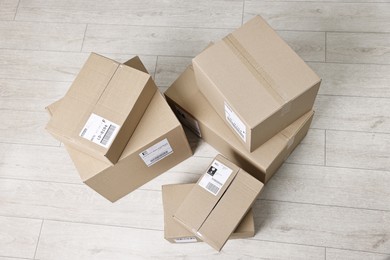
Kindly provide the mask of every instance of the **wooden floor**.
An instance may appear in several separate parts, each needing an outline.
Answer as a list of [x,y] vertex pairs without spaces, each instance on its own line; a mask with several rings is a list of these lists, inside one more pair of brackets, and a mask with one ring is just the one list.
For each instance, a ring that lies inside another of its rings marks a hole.
[[[76,0],[0,0],[0,252],[0,260],[11,259],[105,259],[175,258],[180,259],[362,259],[390,259],[390,0],[265,1],[245,0],[168,0],[164,1],[118,0],[114,1]],[[212,40],[220,38],[256,14],[262,15],[315,71],[324,79],[315,105],[316,115],[307,137],[269,183],[261,197],[254,203],[257,234],[253,239],[229,241],[219,254],[204,243],[181,245],[170,244],[163,239],[163,216],[160,185],[195,181],[217,151],[202,142],[194,156],[116,203],[111,204],[82,183],[63,146],[43,130],[49,118],[43,108],[63,95],[92,50],[123,62],[139,53],[162,91],[184,70],[194,56]]]

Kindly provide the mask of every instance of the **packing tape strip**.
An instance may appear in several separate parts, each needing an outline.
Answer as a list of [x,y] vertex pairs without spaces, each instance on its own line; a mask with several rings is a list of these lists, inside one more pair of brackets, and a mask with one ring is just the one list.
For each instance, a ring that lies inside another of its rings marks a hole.
[[222,39],[229,47],[233,52],[243,63],[253,75],[262,85],[266,87],[269,92],[278,103],[282,105],[286,102],[281,93],[277,90],[275,81],[268,74],[245,49],[233,35],[229,33],[229,35]]

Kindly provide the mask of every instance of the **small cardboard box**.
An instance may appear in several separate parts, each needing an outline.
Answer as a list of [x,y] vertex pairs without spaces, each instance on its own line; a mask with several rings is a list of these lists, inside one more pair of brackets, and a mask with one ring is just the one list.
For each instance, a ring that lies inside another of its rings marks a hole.
[[263,187],[262,183],[243,170],[229,161],[221,155],[217,155],[205,172],[183,201],[173,216],[176,221],[200,239],[207,243],[215,249],[220,251],[232,233],[253,204]]
[[321,80],[312,70],[276,33],[260,16],[256,16],[222,40],[210,46],[193,59],[193,63],[196,79],[200,90],[219,115],[244,145],[248,151],[252,152],[276,134],[312,109],[320,84]]
[[[196,184],[174,184],[170,185],[162,185],[162,194],[164,213],[164,235],[165,239],[172,243],[182,243],[201,242],[201,240],[179,224],[173,219],[173,215],[184,199]],[[228,239],[246,238],[253,237],[255,233],[254,221],[253,212],[251,208],[241,221],[235,230]]]
[[[127,144],[118,162],[114,165],[99,160],[89,155],[72,148],[65,145],[78,171],[83,182],[107,199],[113,202],[117,200],[163,173],[192,155],[192,151],[189,145],[185,134],[181,125],[161,94],[156,92],[131,138]],[[55,115],[62,99],[47,107],[49,114]]]
[[[137,56],[126,64],[122,64],[94,53],[92,53],[84,65],[59,105],[55,113],[47,124],[46,129],[56,138],[65,144],[105,162],[116,163],[145,111],[157,88],[151,77],[144,68]],[[131,66],[135,65],[142,65],[141,70]]]
[[294,122],[251,153],[246,150],[237,139],[229,128],[218,115],[206,99],[199,90],[195,80],[194,73],[190,65],[181,75],[168,89],[165,93],[168,102],[179,119],[186,126],[234,163],[245,170],[264,183],[266,183],[305,136],[309,128],[314,112],[310,111]]

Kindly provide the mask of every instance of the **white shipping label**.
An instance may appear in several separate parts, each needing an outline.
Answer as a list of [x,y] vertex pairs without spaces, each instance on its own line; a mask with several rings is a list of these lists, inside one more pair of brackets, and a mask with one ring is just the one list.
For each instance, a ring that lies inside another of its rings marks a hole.
[[197,241],[196,237],[184,237],[175,239],[173,240],[177,243],[192,243],[197,242]]
[[210,167],[209,167],[207,171],[199,182],[199,185],[211,193],[216,196],[219,192],[227,180],[230,176],[232,174],[233,170],[216,160],[214,160]]
[[92,113],[83,128],[79,135],[84,138],[106,148],[109,147],[115,138],[118,132],[120,127],[116,124],[96,114]]
[[172,153],[173,153],[173,151],[167,139],[166,138],[140,153],[139,154],[139,155],[148,167],[152,166],[154,164],[163,159]]
[[175,108],[180,121],[182,122],[182,124],[186,126],[190,129],[199,137],[201,137],[201,133],[199,125],[197,120],[185,111],[179,107],[180,106],[175,105]]
[[246,125],[242,122],[238,116],[231,108],[227,103],[225,100],[224,105],[225,111],[225,115],[226,119],[232,127],[241,138],[245,143],[246,141]]

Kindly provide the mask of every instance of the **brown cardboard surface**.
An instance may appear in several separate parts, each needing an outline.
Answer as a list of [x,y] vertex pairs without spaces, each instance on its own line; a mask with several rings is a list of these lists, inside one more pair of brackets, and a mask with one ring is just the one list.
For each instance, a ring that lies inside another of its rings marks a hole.
[[[116,163],[157,89],[150,75],[146,73],[141,61],[136,57],[124,64],[119,63],[94,53],[92,53],[79,73],[45,128],[56,138],[67,145],[90,155],[102,161]],[[95,116],[96,131],[91,131],[92,125],[89,120]],[[91,141],[79,135],[95,139],[97,143]]]
[[[219,154],[210,165],[194,187],[190,191],[174,214],[173,218],[185,228],[217,250],[220,251],[232,233],[236,228],[259,194],[264,185],[246,172],[235,165]],[[226,176],[225,181],[221,182],[220,175]],[[217,183],[221,184],[216,191],[215,186]],[[225,173],[230,172],[230,174]]]
[[182,123],[191,129],[231,161],[261,181],[266,183],[305,136],[309,128],[314,112],[312,111],[307,113],[270,139],[254,151],[250,153],[244,148],[229,128],[218,115],[210,104],[199,90],[194,76],[194,72],[190,65],[168,89],[165,93],[168,102]]
[[[104,197],[113,202],[117,200],[151,180],[192,155],[192,151],[188,143],[186,136],[180,123],[177,119],[161,94],[156,92],[131,138],[127,144],[118,162],[114,165],[99,160],[89,155],[72,148],[65,145],[84,183],[85,183]],[[173,152],[165,154],[163,152],[165,148],[155,155],[161,159],[148,166],[141,157],[142,153],[153,146],[162,142],[165,144],[164,139],[168,142]],[[48,111],[55,114],[58,103],[48,106]]]
[[[257,16],[223,39],[210,46],[192,60],[196,79],[200,90],[219,115],[249,152],[253,151],[277,133],[311,110],[320,84],[320,79],[311,69],[277,34],[260,16]],[[234,128],[226,117],[233,118]],[[230,109],[232,111],[228,117],[226,111]]]
[[[173,215],[184,199],[196,184],[174,184],[170,185],[162,185],[162,195],[164,211],[164,235],[165,239],[172,243],[180,243],[197,242],[201,242],[201,240],[174,220]],[[251,208],[244,217],[233,233],[231,234],[230,239],[243,238],[253,237],[255,232],[253,212]]]

